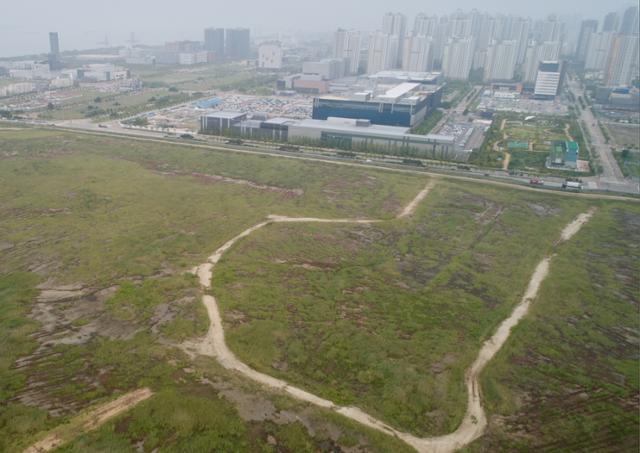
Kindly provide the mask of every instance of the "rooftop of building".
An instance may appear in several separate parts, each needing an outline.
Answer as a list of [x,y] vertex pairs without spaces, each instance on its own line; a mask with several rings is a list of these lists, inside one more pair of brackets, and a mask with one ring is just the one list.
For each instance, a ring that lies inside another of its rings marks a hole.
[[241,112],[223,111],[217,111],[219,112],[214,112],[204,115],[208,118],[234,119],[240,118],[245,116],[246,114]]

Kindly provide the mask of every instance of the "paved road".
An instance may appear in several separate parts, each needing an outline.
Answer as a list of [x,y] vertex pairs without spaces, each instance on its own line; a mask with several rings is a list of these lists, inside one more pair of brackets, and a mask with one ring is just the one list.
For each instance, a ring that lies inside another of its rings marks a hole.
[[[607,145],[597,120],[590,108],[581,109],[580,119],[587,129],[591,139],[590,143],[592,150],[598,154],[601,165],[602,165],[603,173],[600,179],[603,183],[618,184],[625,184],[626,182],[623,174],[620,169],[618,164],[613,155],[610,145]],[[584,95],[583,91],[578,80],[572,77],[568,84],[569,88],[577,98]]]
[[[339,158],[333,154],[331,149],[327,149],[322,152],[291,152],[281,151],[276,147],[260,142],[245,143],[245,145],[230,145],[206,135],[198,137],[198,141],[183,140],[180,145],[190,147],[251,154],[266,155],[301,160],[330,163],[338,165],[373,168],[381,170],[413,174],[440,176],[463,181],[470,181],[522,190],[552,193],[563,196],[575,196],[595,199],[628,200],[639,201],[624,195],[631,194],[636,195],[640,194],[640,186],[630,181],[618,182],[602,182],[595,178],[585,178],[585,192],[580,193],[557,190],[561,188],[564,179],[550,176],[544,178],[544,186],[529,186],[530,175],[511,175],[502,170],[477,168],[457,169],[455,163],[430,164],[422,168],[413,168],[409,166],[390,163],[381,158],[370,156],[365,160]],[[33,121],[24,123],[39,126],[52,126],[69,131],[94,135],[127,136],[135,140],[139,140],[175,144],[177,137],[166,138],[163,133],[145,130],[124,128],[116,121],[101,124],[108,127],[102,127],[88,120],[73,120],[55,123]],[[620,193],[620,195],[595,193],[587,193],[592,190],[601,190]]]

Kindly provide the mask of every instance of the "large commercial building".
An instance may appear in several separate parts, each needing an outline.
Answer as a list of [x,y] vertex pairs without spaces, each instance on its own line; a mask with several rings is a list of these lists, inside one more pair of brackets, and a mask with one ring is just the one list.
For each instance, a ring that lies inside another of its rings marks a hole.
[[345,60],[347,63],[346,69],[348,74],[358,74],[360,62],[361,42],[360,32],[351,30],[338,29],[335,34],[334,39],[334,45],[333,54],[334,58]]
[[225,29],[225,57],[232,59],[246,59],[250,57],[250,30],[246,28]]
[[209,52],[213,52],[218,60],[224,57],[225,49],[225,30],[222,28],[208,28],[204,30],[204,45],[205,49]]
[[534,91],[534,96],[539,99],[554,99],[559,93],[562,81],[562,63],[558,61],[544,61],[540,63],[537,75]]
[[425,116],[440,105],[442,90],[441,86],[407,82],[398,85],[384,92],[377,95],[371,92],[355,93],[348,97],[338,97],[334,96],[318,97],[314,99],[312,118],[323,120],[333,117],[370,120],[372,124],[395,126],[413,127],[423,121]]
[[474,51],[474,40],[471,38],[465,38],[461,39],[452,39],[445,45],[442,64],[442,70],[445,77],[449,79],[464,80],[468,79],[472,67]]
[[234,112],[215,112],[201,117],[201,132],[222,135],[233,135],[247,138],[272,140],[303,144],[320,144],[334,148],[352,150],[377,148],[388,152],[412,150],[423,153],[425,158],[431,155],[454,155],[458,149],[453,136],[410,134],[410,128],[380,125],[376,125],[367,120],[358,119],[330,118],[323,120],[310,119],[298,120],[285,118],[259,119],[248,119],[246,114]]
[[516,65],[518,48],[518,42],[514,40],[498,42],[488,48],[487,53],[484,76],[485,81],[508,81],[513,79]]
[[638,77],[638,68],[640,68],[639,57],[639,39],[638,35],[616,35],[613,39],[606,68],[605,67],[604,82],[605,86],[613,87],[620,86],[629,86],[634,79]]
[[326,59],[318,61],[303,62],[303,74],[316,74],[321,76],[325,80],[331,80],[343,77],[346,69],[345,64],[345,60],[341,59]]

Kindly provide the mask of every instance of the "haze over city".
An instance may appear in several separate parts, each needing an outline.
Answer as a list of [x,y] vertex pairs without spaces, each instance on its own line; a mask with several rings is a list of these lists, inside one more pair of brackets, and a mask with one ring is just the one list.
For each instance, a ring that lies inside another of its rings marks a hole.
[[391,6],[387,0],[356,0],[347,2],[336,0],[302,3],[294,0],[230,2],[223,5],[205,0],[188,0],[179,2],[143,0],[135,1],[90,2],[79,0],[61,0],[57,2],[37,0],[30,2],[16,2],[0,15],[0,57],[42,53],[47,49],[41,44],[46,41],[47,32],[54,30],[60,32],[62,47],[67,50],[96,48],[107,37],[111,45],[125,45],[132,31],[143,44],[155,44],[165,40],[198,39],[201,29],[207,26],[235,27],[242,26],[251,28],[256,35],[278,33],[325,33],[337,26],[367,30],[379,29],[378,18],[389,9],[411,16],[421,12],[438,15],[452,12],[458,9],[468,11],[475,8],[483,12],[519,15],[541,18],[550,14],[556,14],[577,19],[602,16],[610,10],[621,10],[632,3],[625,1],[606,2],[573,0],[526,2],[516,2],[509,0],[490,0],[480,3],[469,0],[458,0],[454,2],[426,2],[419,0],[395,1]]

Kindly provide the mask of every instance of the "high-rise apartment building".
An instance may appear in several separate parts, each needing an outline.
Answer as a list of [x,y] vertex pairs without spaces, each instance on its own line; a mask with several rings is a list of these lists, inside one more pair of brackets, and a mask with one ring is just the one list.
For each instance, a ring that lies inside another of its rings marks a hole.
[[625,35],[621,34],[614,36],[604,76],[604,84],[609,87],[624,86],[628,86],[637,75],[639,64],[639,56],[638,35]]
[[383,17],[382,31],[386,34],[395,36],[398,38],[392,41],[397,42],[397,48],[395,51],[396,59],[392,67],[400,67],[402,60],[402,45],[406,32],[406,16],[400,13],[386,13]]
[[610,12],[604,17],[602,32],[617,32],[620,24],[620,20],[619,16],[617,12]]
[[399,46],[399,39],[397,35],[388,34],[381,32],[375,32],[370,35],[369,39],[369,43],[367,67],[367,73],[372,74],[385,70],[394,69],[397,65]]
[[517,60],[518,42],[514,40],[508,40],[500,43],[496,43],[488,47],[484,74],[485,81],[508,81],[513,79]]
[[533,43],[528,47],[525,60],[523,67],[523,82],[528,83],[533,83],[535,82],[539,65],[543,61],[555,61],[559,60],[561,47],[561,43],[557,41],[546,41],[548,42]]
[[357,74],[359,71],[361,48],[361,39],[360,32],[349,30],[338,29],[335,34],[334,39],[334,47],[333,52],[334,58],[342,59],[347,62],[347,72],[350,74]]
[[586,58],[588,47],[588,45],[591,33],[596,33],[598,28],[598,20],[585,20],[582,21],[575,55],[577,60],[581,62],[584,62]]
[[623,16],[621,25],[619,31],[620,34],[639,34],[639,11],[637,6],[633,6],[626,9]]
[[432,38],[422,35],[412,36],[406,37],[403,44],[402,61],[402,69],[405,71],[420,72],[428,71],[431,59],[430,55]]
[[250,30],[246,28],[225,29],[225,54],[227,58],[236,59],[245,59],[250,57]]
[[204,30],[204,47],[206,51],[215,53],[217,58],[223,58],[225,51],[225,32],[223,28],[208,28]]
[[450,39],[444,47],[442,66],[442,70],[445,77],[451,79],[464,80],[468,79],[473,62],[474,48],[474,40],[471,38],[463,39]]
[[605,69],[612,45],[614,34],[611,32],[600,32],[598,33],[591,33],[589,38],[585,60],[585,70],[594,71],[602,71]]

